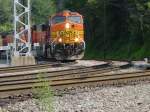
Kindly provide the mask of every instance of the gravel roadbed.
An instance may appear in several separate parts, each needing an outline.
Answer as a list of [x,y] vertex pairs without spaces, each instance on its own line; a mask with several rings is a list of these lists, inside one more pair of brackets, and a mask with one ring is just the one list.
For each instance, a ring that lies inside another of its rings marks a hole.
[[[138,84],[134,85],[127,85],[120,87],[115,86],[101,87],[96,87],[92,89],[88,89],[87,88],[85,92],[78,92],[78,91],[73,94],[65,94],[62,96],[54,96],[54,103],[53,101],[54,112],[150,112],[150,81],[145,81],[147,82],[139,82]],[[45,112],[40,105],[39,101],[35,99],[29,99],[27,100],[22,102],[18,102],[14,104],[9,104],[5,106],[6,107],[1,107],[0,112],[38,112]]]

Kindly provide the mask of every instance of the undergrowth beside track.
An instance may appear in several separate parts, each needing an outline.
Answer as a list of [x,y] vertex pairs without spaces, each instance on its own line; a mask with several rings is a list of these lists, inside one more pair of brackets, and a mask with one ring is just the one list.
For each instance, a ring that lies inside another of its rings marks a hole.
[[45,73],[42,73],[37,76],[39,81],[40,82],[41,82],[40,84],[36,85],[33,86],[33,91],[34,97],[39,101],[37,102],[41,102],[39,103],[42,107],[42,110],[49,112],[53,112],[53,105],[54,95],[50,86],[49,87],[49,82],[47,82],[45,78],[41,77],[43,76],[47,73],[43,74]]

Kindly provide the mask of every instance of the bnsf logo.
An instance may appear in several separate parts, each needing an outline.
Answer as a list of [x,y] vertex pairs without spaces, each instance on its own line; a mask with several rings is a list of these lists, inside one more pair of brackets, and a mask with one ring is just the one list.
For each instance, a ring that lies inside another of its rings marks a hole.
[[77,37],[79,33],[78,31],[72,30],[68,30],[70,31],[64,30],[66,31],[59,31],[59,33],[58,33],[60,37]]

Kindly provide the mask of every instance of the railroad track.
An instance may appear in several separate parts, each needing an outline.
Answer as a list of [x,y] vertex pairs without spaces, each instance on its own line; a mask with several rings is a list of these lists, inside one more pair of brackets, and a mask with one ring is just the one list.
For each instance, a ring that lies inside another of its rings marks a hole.
[[[73,69],[65,70],[50,72],[43,74],[44,81],[46,81],[57,91],[62,91],[67,89],[65,88],[68,88],[77,86],[79,87],[85,85],[100,83],[102,84],[107,83],[107,84],[114,81],[125,80],[133,79],[142,78],[142,79],[146,77],[147,79],[150,75],[150,71],[146,71],[130,73],[111,74],[109,72],[117,70],[120,70],[120,67],[105,66],[101,65],[102,66],[85,67],[77,68]],[[19,75],[15,75],[15,74],[10,76],[0,77],[0,98],[22,94],[27,94],[31,92],[33,87],[36,86],[40,86],[42,81],[38,79],[37,75],[39,75],[37,73],[33,74],[27,73],[29,74]]]
[[[15,91],[31,89],[33,86],[33,85],[37,84],[36,85],[40,83],[38,77],[36,76],[40,73],[27,73],[28,74],[13,74],[4,76],[0,76],[0,97],[9,96],[8,93],[12,93],[12,91],[14,95],[17,92]],[[43,78],[48,81],[54,81],[59,79],[62,80],[65,78],[71,78],[84,77],[84,74],[93,72],[93,73],[97,74],[98,73],[102,73],[110,71],[113,69],[116,70],[120,68],[118,67],[112,67],[106,64],[102,65],[99,65],[91,67],[83,67],[66,70],[46,72],[48,73],[44,73],[46,74],[42,73],[40,74],[43,74]],[[90,75],[89,73],[88,75]]]
[[9,67],[0,68],[0,74],[9,73],[18,72],[29,71],[42,69],[46,69],[52,67],[60,67],[69,65],[74,64],[76,64],[76,62],[60,63],[62,62],[50,62],[52,63],[40,64],[35,65],[23,66]]

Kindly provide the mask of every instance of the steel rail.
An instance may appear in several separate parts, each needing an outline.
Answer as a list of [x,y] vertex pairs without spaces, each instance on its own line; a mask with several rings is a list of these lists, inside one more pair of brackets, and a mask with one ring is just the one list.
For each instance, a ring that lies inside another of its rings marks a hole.
[[[94,74],[100,74],[112,71],[113,70],[119,70],[119,68],[117,67],[106,67],[108,68],[96,69],[89,69],[89,67],[86,71],[86,69],[83,69],[81,72],[80,69],[67,71],[54,72],[50,73],[46,74],[48,73],[42,74],[45,75],[41,77],[44,78],[46,80],[53,80],[51,81],[63,80],[70,78],[79,78],[77,77],[83,78],[88,76],[92,76],[90,74],[91,72],[93,77]],[[0,79],[0,86],[4,85],[19,84],[25,83],[29,83],[33,82],[34,83],[39,81],[38,76],[37,78],[38,73],[37,75],[27,76],[16,77],[6,78]],[[77,71],[78,70],[80,71]]]
[[[126,80],[131,79],[135,79],[137,80],[139,78],[143,78],[147,79],[150,78],[150,71],[147,71],[143,72],[138,72],[117,74],[112,74],[106,75],[98,74],[94,76],[92,76],[84,77],[84,79],[80,77],[76,78],[65,79],[59,80],[48,80],[46,81],[50,81],[50,85],[53,87],[57,86],[61,88],[61,86],[66,86],[80,84],[88,83],[103,82],[108,82],[109,84],[109,81]],[[41,82],[37,81],[33,82],[28,82],[24,83],[26,82],[21,83],[18,85],[15,84],[10,86],[0,86],[0,94],[5,92],[12,91],[16,91],[30,89],[34,86],[40,86],[41,84]]]
[[38,68],[41,69],[45,69],[51,67],[59,67],[67,65],[76,64],[72,62],[68,63],[60,63],[54,62],[52,63],[43,64],[35,65],[23,66],[9,67],[0,68],[0,74],[9,73],[16,72],[29,71],[34,70],[38,70]]
[[[79,74],[82,74],[90,72],[102,72],[100,73],[108,72],[108,70],[111,71],[113,69],[120,69],[117,67],[113,67],[107,66],[105,69],[104,65],[97,65],[99,66],[85,67],[77,68],[65,70],[57,71],[52,71],[45,74],[46,75],[41,78],[49,78],[55,80],[62,77],[62,78],[64,77],[68,77],[66,76],[71,77],[69,76],[73,77],[76,77],[78,73]],[[30,74],[14,75],[16,74],[12,75],[4,76],[0,77],[0,86],[5,85],[4,83],[10,84],[11,83],[18,82],[16,81],[36,80],[38,79],[37,75],[39,74],[37,73],[28,73]],[[100,67],[102,68],[99,68]]]
[[14,77],[21,77],[35,75],[37,76],[37,74],[49,73],[47,74],[51,73],[55,73],[55,76],[57,76],[57,74],[61,74],[63,72],[71,72],[69,73],[76,72],[78,70],[86,71],[92,69],[100,69],[98,68],[102,69],[101,68],[109,67],[111,66],[107,63],[105,64],[99,65],[89,66],[91,67],[79,66],[75,66],[71,68],[71,67],[67,69],[61,70],[46,71],[37,72],[29,73],[31,72],[24,73],[20,73],[20,71],[18,75],[16,72],[11,74],[12,75],[8,74],[2,75],[0,73],[0,80],[4,78],[8,78],[11,77],[9,78]]
[[[128,73],[118,74],[108,75],[102,76],[88,77],[84,79],[77,78],[73,79],[73,78],[68,80],[52,81],[48,80],[50,81],[50,86],[61,86],[74,84],[78,84],[87,83],[94,82],[109,81],[116,80],[125,79],[140,78],[145,78],[149,77],[150,79],[150,71],[145,71],[147,72],[138,72]],[[41,86],[41,82],[32,83],[34,82],[30,83],[25,83],[17,85],[5,86],[1,86],[0,91],[1,92],[8,91],[17,90],[26,89],[30,89],[34,87],[32,86]]]
[[35,76],[38,74],[28,74],[26,77],[25,73],[23,77],[23,75],[16,75],[12,76],[0,77],[0,98],[8,96],[15,95],[20,91],[20,95],[21,94],[25,93],[22,91],[32,91],[32,88],[41,86],[41,82],[45,81],[49,82],[50,86],[51,86],[55,89],[57,88],[62,89],[66,87],[79,85],[95,83],[104,83],[113,81],[124,80],[134,79],[141,78],[149,78],[150,76],[150,71],[133,72],[131,73],[124,73],[110,74],[109,72],[117,70],[120,70],[120,67],[113,67],[107,66],[107,68],[103,67],[102,68],[98,66],[93,66],[95,67],[84,67],[67,70],[58,71],[50,72],[44,75],[44,80],[40,80]]
[[[51,80],[47,80],[45,81],[49,81],[51,86],[60,86],[72,84],[76,84],[81,83],[79,84],[92,82],[105,81],[109,81],[113,80],[133,78],[142,77],[150,77],[150,71],[144,71],[146,72],[141,72],[125,73],[116,74],[106,75],[99,75],[92,77],[93,76],[89,77],[84,78],[84,79],[79,77],[79,78],[64,79],[56,81]],[[25,89],[29,89],[33,87],[34,86],[40,86],[41,84],[42,83],[38,81],[36,82],[30,82],[24,83],[17,85],[16,84],[9,86],[0,86],[0,92],[5,91],[12,90]]]

